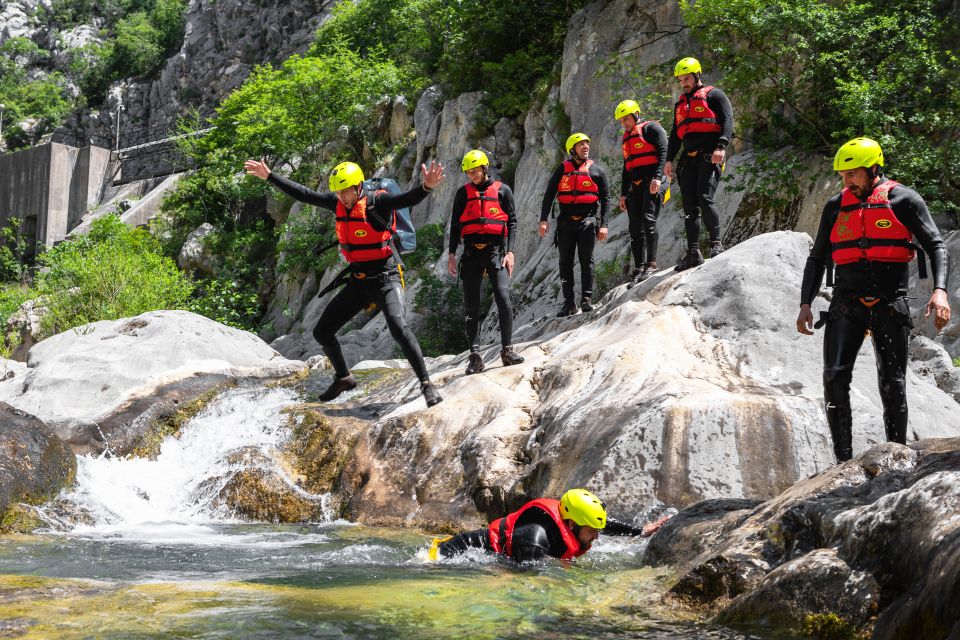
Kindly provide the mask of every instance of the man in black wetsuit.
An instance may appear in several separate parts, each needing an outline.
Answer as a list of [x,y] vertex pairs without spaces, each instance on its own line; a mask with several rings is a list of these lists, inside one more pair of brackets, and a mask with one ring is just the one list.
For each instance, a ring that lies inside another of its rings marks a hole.
[[462,238],[464,244],[460,272],[463,281],[466,330],[471,350],[466,375],[482,372],[485,366],[479,351],[479,314],[482,280],[484,273],[489,277],[498,310],[501,335],[501,360],[504,366],[519,364],[525,360],[512,348],[512,307],[509,295],[509,281],[514,265],[514,243],[517,225],[517,219],[512,191],[509,186],[488,176],[488,158],[482,150],[472,150],[463,157],[462,168],[469,180],[456,192],[453,204],[449,245],[448,270],[451,275],[457,276],[456,252]]
[[663,200],[663,173],[667,155],[667,133],[657,121],[640,122],[640,108],[638,103],[632,100],[624,100],[616,107],[615,117],[624,129],[622,141],[623,166],[621,185],[620,209],[628,214],[634,269],[628,288],[635,286],[655,273],[658,243],[657,221]]
[[532,500],[516,511],[491,523],[487,528],[459,534],[445,539],[435,538],[428,553],[431,560],[441,557],[450,557],[464,552],[471,548],[478,548],[503,555],[521,563],[550,557],[565,560],[581,556],[589,550],[601,531],[609,535],[650,536],[660,528],[667,518],[648,524],[641,528],[608,520],[604,504],[593,494],[583,489],[573,489],[566,492],[560,500],[545,498]]
[[[861,136],[841,146],[833,163],[845,188],[825,205],[814,245],[805,265],[797,327],[800,334],[813,335],[813,316],[810,305],[818,293],[824,273],[832,263],[836,265],[833,296],[828,312],[822,313],[817,328],[825,324],[823,377],[826,412],[838,463],[852,458],[852,417],[849,393],[854,363],[867,331],[871,334],[875,352],[887,440],[906,444],[907,408],[905,379],[910,331],[913,325],[906,295],[909,281],[908,265],[921,249],[929,256],[933,274],[933,291],[926,306],[926,317],[933,313],[938,332],[950,321],[950,309],[947,297],[949,258],[942,239],[921,197],[913,190],[883,176],[884,159],[879,143]],[[921,252],[920,277],[926,275]]]
[[[559,251],[559,269],[564,302],[557,316],[562,317],[593,310],[592,302],[594,271],[593,253],[596,240],[605,241],[608,234],[606,218],[609,205],[606,174],[602,168],[589,159],[590,139],[584,133],[575,133],[568,137],[565,147],[569,157],[553,173],[544,194],[538,232],[541,238],[545,236],[549,226],[548,219],[554,198],[560,203],[555,240]],[[573,265],[575,252],[579,257],[581,272],[581,303],[579,309],[574,301],[574,278]]]
[[336,216],[336,232],[341,252],[348,263],[350,276],[346,285],[327,305],[313,331],[314,337],[330,360],[335,371],[335,380],[318,398],[323,401],[331,400],[343,392],[356,387],[356,382],[345,362],[336,332],[363,308],[374,302],[382,310],[389,329],[421,383],[421,390],[428,407],[441,402],[442,398],[430,380],[418,341],[405,322],[401,278],[392,238],[394,210],[417,205],[444,179],[443,166],[432,161],[429,168],[421,166],[422,183],[401,194],[366,192],[363,188],[364,177],[361,168],[353,162],[340,163],[332,172],[329,181],[330,192],[320,193],[274,173],[262,161],[246,160],[245,167],[247,173],[268,181],[273,186],[294,199],[333,211]]
[[675,73],[684,90],[675,104],[673,126],[671,130],[664,173],[671,180],[674,175],[673,160],[683,146],[683,153],[676,172],[683,203],[685,228],[688,250],[675,268],[677,272],[703,264],[703,257],[699,249],[700,225],[701,213],[709,234],[711,259],[722,252],[719,214],[714,203],[714,197],[725,160],[725,150],[732,138],[733,114],[729,99],[720,89],[701,84],[701,65],[696,59],[687,57],[676,64]]

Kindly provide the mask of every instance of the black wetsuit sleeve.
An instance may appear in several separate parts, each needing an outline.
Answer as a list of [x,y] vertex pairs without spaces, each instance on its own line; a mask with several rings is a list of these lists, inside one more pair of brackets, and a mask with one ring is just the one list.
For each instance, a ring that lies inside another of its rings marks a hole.
[[602,531],[603,535],[616,536],[644,536],[643,529],[642,527],[638,527],[608,518],[607,521],[606,526]]
[[506,248],[506,252],[513,252],[516,235],[518,222],[514,196],[511,188],[506,183],[501,183],[498,195],[501,205],[508,217],[507,225]]
[[680,101],[677,101],[674,106],[673,112],[674,116],[672,127],[669,135],[666,160],[669,161],[673,161],[680,149],[682,142],[677,133],[676,111]]
[[563,174],[563,165],[561,164],[552,174],[545,191],[542,203],[540,218],[540,222],[547,221],[552,208],[553,203],[557,195],[558,186]]
[[645,140],[653,144],[657,151],[658,162],[656,171],[655,178],[662,178],[665,164],[667,159],[667,155],[668,139],[667,134],[663,127],[657,122],[649,122],[643,129],[642,134]]
[[707,94],[707,102],[710,109],[715,113],[717,122],[722,127],[719,135],[718,146],[727,147],[732,139],[733,129],[733,113],[732,106],[728,98],[722,90],[715,88]]
[[592,164],[590,170],[591,175],[598,186],[599,208],[599,228],[607,227],[607,217],[609,209],[609,190],[605,171],[600,167],[595,164]]
[[460,218],[466,206],[467,197],[465,187],[461,186],[456,193],[454,199],[452,209],[448,250],[449,254],[455,254],[460,243],[461,237],[461,231]]
[[445,541],[438,543],[438,550],[441,556],[446,557],[451,557],[463,553],[472,548],[475,548],[490,551],[489,529],[479,529],[477,530],[460,533]]
[[820,289],[824,274],[831,257],[831,250],[830,235],[839,212],[840,195],[836,195],[827,202],[823,210],[816,238],[805,265],[801,289],[801,297],[800,304],[811,304]]
[[512,558],[519,563],[536,561],[541,560],[550,554],[550,540],[546,530],[540,523],[530,523],[515,528],[512,537]]
[[267,179],[270,184],[287,195],[299,201],[331,210],[336,210],[337,202],[337,198],[333,192],[319,192],[298,183],[290,179],[271,172]]
[[896,216],[913,234],[916,240],[926,253],[930,262],[933,280],[933,288],[940,288],[947,292],[949,268],[949,257],[942,237],[921,196],[912,189],[901,185],[890,191],[890,205]]

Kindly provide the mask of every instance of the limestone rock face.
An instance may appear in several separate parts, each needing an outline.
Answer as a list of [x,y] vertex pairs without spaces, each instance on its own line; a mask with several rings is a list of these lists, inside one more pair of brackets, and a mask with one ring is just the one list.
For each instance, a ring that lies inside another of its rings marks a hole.
[[[800,278],[811,240],[804,233],[776,232],[747,240],[698,268],[681,274],[663,273],[632,289],[615,288],[592,314],[533,322],[522,330],[526,340],[516,346],[527,362],[501,368],[496,345],[482,352],[488,367],[482,374],[465,377],[466,354],[433,363],[431,373],[445,402],[426,411],[412,374],[400,370],[391,381],[362,392],[341,404],[322,408],[333,432],[360,434],[333,494],[351,519],[384,524],[443,524],[449,528],[472,526],[503,514],[533,496],[558,495],[571,486],[586,486],[604,497],[614,517],[628,521],[653,505],[685,506],[706,498],[769,500],[808,475],[829,469],[834,461],[822,400],[822,338],[802,336],[794,329]],[[933,383],[910,372],[908,379],[911,438],[960,436],[960,405]],[[854,449],[859,452],[885,439],[870,346],[865,347],[853,379]],[[746,503],[734,503],[733,512],[716,516],[727,526],[737,526]],[[670,547],[660,550],[664,559],[675,551]],[[757,580],[770,568],[756,567]]]
[[204,223],[189,234],[180,252],[177,262],[180,269],[186,271],[198,271],[203,273],[212,274],[216,267],[213,257],[204,245],[204,239],[216,230],[210,223]]
[[[0,528],[11,526],[5,517],[8,507],[15,503],[41,504],[52,498],[64,487],[73,482],[76,474],[76,460],[72,451],[38,418],[0,401],[0,519],[4,520]],[[24,513],[22,508],[17,513]]]
[[[843,626],[853,632],[873,631],[874,638],[947,637],[960,630],[960,585],[956,578],[960,549],[960,437],[921,440],[907,447],[890,442],[876,446],[849,461],[799,482],[778,497],[755,508],[732,528],[722,521],[687,533],[706,537],[708,542],[696,557],[677,557],[678,578],[671,590],[677,596],[721,609],[715,621],[726,624],[769,624],[798,631],[810,615],[834,614]],[[650,545],[655,548],[658,539],[678,535],[675,530],[658,532]],[[682,530],[697,521],[689,516],[675,525]],[[704,507],[695,504],[689,511],[700,513]]]
[[281,377],[302,370],[304,363],[285,359],[253,334],[222,325],[206,318],[186,311],[155,311],[132,318],[99,322],[62,333],[38,343],[30,350],[27,373],[0,382],[0,398],[21,410],[33,412],[53,428],[58,435],[79,451],[101,451],[108,446],[120,453],[149,427],[149,422],[165,403],[175,406],[230,378],[264,378]]

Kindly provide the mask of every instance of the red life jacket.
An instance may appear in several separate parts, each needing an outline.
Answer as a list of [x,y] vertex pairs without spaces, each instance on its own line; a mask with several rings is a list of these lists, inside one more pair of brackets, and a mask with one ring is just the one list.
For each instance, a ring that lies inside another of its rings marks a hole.
[[472,183],[465,184],[467,199],[466,205],[460,217],[461,237],[472,234],[506,235],[508,216],[502,209],[499,199],[499,190],[502,183],[498,181],[494,181],[482,192]]
[[910,262],[915,258],[917,248],[912,242],[913,234],[896,216],[889,203],[889,192],[899,184],[892,180],[887,180],[873,189],[866,202],[862,201],[847,188],[842,191],[840,209],[830,235],[833,263],[846,264],[863,260],[883,262]]
[[590,546],[582,547],[574,534],[565,524],[559,510],[560,504],[558,499],[540,498],[529,502],[516,511],[504,517],[491,522],[488,529],[491,548],[496,552],[512,557],[512,536],[518,518],[529,509],[537,508],[546,513],[557,526],[561,533],[562,539],[566,546],[566,551],[560,559],[565,560],[581,556],[589,550]]
[[682,140],[687,133],[720,133],[722,128],[716,120],[716,114],[708,107],[707,94],[715,88],[711,86],[702,86],[693,93],[691,98],[685,93],[680,96],[675,109],[675,119],[677,136]]
[[589,169],[593,164],[592,160],[587,159],[579,168],[574,167],[573,162],[568,160],[563,163],[563,174],[557,188],[557,200],[561,205],[582,204],[593,204],[599,201],[599,187],[589,174]]
[[653,121],[646,121],[635,126],[633,130],[628,132],[624,132],[622,140],[622,149],[625,169],[631,171],[636,168],[658,164],[658,157],[656,149],[653,144],[646,141],[642,135],[642,131],[643,127]]
[[[342,255],[349,263],[382,260],[392,255],[390,243],[392,235],[392,230],[380,231],[373,227],[367,220],[366,211],[369,199],[365,193],[348,213],[342,203],[338,201],[336,211],[336,233]],[[395,228],[395,221],[391,227]]]

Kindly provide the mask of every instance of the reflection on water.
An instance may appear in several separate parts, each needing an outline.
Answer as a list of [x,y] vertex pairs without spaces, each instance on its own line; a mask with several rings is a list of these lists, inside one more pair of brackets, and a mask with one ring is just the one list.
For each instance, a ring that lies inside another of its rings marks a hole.
[[451,563],[431,564],[420,559],[428,538],[413,531],[368,528],[342,523],[302,526],[215,524],[205,526],[155,523],[143,526],[141,538],[127,530],[122,534],[52,534],[0,538],[0,637],[51,638],[150,638],[173,637],[234,638],[672,638],[743,638],[732,631],[697,624],[685,615],[656,604],[664,575],[638,565],[643,542],[605,539],[569,569],[554,561],[523,569],[479,553]]

